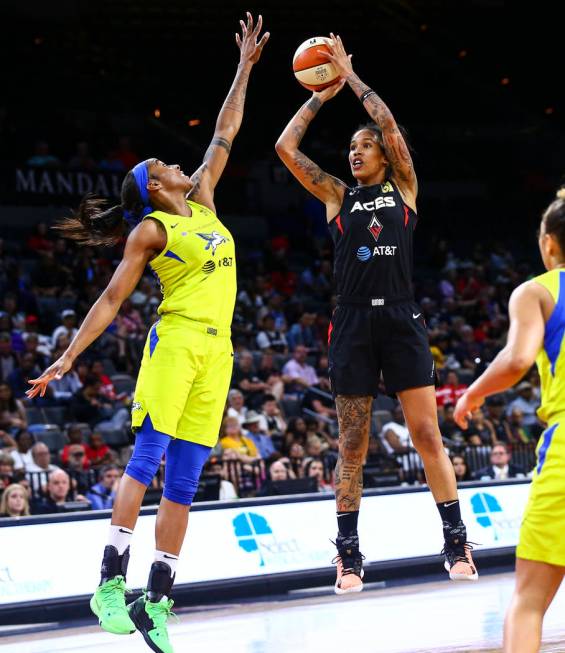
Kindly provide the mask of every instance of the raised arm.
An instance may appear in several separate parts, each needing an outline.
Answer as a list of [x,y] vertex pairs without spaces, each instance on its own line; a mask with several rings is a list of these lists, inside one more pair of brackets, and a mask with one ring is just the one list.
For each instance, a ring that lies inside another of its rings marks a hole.
[[331,34],[330,54],[328,55],[341,77],[344,78],[361,102],[369,115],[382,131],[385,153],[393,171],[392,177],[401,191],[414,206],[417,194],[417,181],[409,149],[392,113],[383,100],[355,74],[351,62],[351,58],[346,52],[340,37]]
[[326,212],[328,220],[333,219],[341,207],[345,189],[345,184],[335,177],[326,173],[302,152],[298,148],[307,128],[324,102],[333,97],[343,88],[344,80],[340,83],[318,92],[313,93],[312,97],[302,106],[284,129],[275,146],[276,152],[288,169],[307,190],[326,205]]
[[463,428],[467,428],[469,415],[472,411],[481,406],[487,396],[499,393],[513,386],[523,377],[533,364],[540,350],[543,346],[545,329],[544,306],[552,301],[547,290],[534,281],[529,281],[516,288],[511,297],[509,306],[510,324],[507,343],[486,370],[467,390],[457,402],[454,415],[456,422]]
[[123,301],[132,293],[140,279],[149,260],[166,246],[166,235],[154,220],[145,220],[134,229],[127,240],[122,260],[113,275],[108,285],[91,308],[74,338],[63,355],[37,378],[29,381],[32,386],[26,394],[31,398],[39,394],[44,396],[47,385],[52,379],[60,379],[71,368],[74,361],[114,320]]
[[240,20],[242,35],[236,34],[235,38],[240,51],[240,59],[234,80],[218,116],[214,133],[212,140],[205,154],[203,162],[196,172],[191,176],[194,186],[190,193],[191,198],[214,209],[213,202],[214,190],[222,174],[228,159],[232,143],[240,128],[242,122],[247,86],[252,67],[259,60],[263,48],[269,37],[268,31],[257,41],[262,28],[262,15],[258,19],[255,27],[251,14],[247,11],[247,24]]

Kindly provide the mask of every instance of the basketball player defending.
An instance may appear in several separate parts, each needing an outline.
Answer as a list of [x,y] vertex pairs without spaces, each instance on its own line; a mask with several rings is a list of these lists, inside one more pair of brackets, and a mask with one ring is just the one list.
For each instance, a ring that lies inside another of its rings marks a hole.
[[[340,37],[332,34],[329,55],[341,78],[340,83],[314,94],[299,110],[284,130],[276,145],[277,154],[302,185],[325,204],[329,227],[335,246],[335,276],[339,301],[330,323],[329,338],[330,378],[336,401],[340,434],[338,463],[336,468],[337,538],[337,576],[335,591],[339,594],[361,591],[363,573],[357,526],[362,490],[362,468],[368,447],[372,399],[376,394],[381,371],[388,391],[397,393],[414,444],[423,460],[427,480],[436,502],[443,523],[445,566],[452,580],[476,580],[478,576],[466,538],[466,529],[461,517],[454,471],[443,446],[438,424],[434,383],[434,367],[421,310],[414,302],[412,288],[412,260],[413,234],[417,220],[416,208],[417,182],[409,150],[390,110],[380,97],[355,74]],[[349,85],[374,121],[356,131],[351,138],[349,161],[356,185],[350,188],[342,181],[324,172],[298,149],[306,129],[324,103],[335,96],[345,84]]]

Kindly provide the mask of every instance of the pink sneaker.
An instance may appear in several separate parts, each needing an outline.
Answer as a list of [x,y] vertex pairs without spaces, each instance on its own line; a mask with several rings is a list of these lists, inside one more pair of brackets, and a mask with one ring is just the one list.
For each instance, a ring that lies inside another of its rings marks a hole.
[[335,593],[339,595],[350,593],[359,592],[363,591],[363,584],[362,580],[364,575],[362,564],[364,557],[359,550],[359,539],[357,535],[343,538],[339,534],[335,543],[338,551],[338,555],[331,562],[336,565],[337,576],[334,588]]

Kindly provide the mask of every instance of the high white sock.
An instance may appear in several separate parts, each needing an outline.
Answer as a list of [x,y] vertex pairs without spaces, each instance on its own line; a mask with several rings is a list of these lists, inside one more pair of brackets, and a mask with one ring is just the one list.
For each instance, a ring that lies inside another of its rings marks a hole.
[[175,575],[178,562],[179,558],[175,555],[166,552],[155,550],[154,561],[158,561],[163,562],[168,565],[171,569],[171,576]]
[[115,547],[118,551],[118,555],[123,555],[130,543],[133,533],[134,532],[125,527],[116,525],[110,525],[109,535],[107,544]]

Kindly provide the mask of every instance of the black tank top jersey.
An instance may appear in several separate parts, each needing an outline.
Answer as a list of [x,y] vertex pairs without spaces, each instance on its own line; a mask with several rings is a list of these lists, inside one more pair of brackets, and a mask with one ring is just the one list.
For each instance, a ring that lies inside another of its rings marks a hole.
[[404,203],[398,190],[391,180],[380,184],[346,189],[340,212],[328,225],[335,246],[334,274],[338,296],[366,297],[405,298],[409,300],[412,296],[413,247],[413,234],[417,221],[417,214]]

